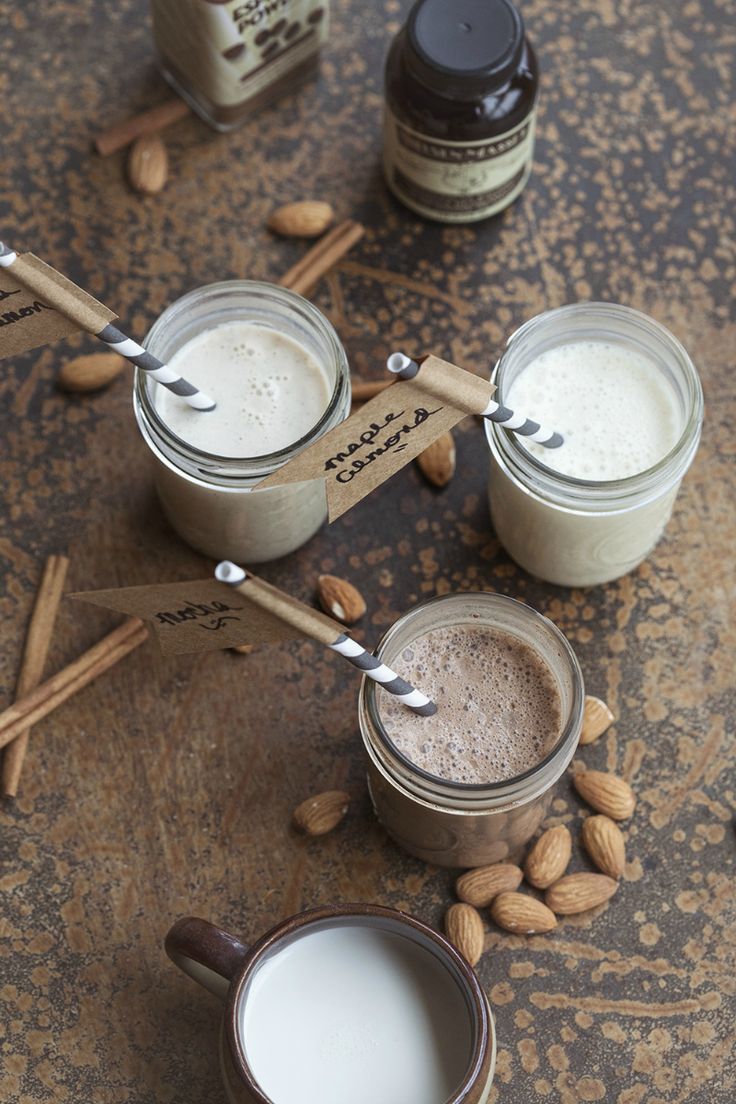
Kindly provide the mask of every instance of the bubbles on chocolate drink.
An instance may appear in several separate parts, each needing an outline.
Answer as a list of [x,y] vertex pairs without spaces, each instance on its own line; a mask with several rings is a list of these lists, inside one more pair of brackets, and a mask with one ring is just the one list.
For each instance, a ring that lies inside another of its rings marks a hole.
[[512,778],[534,767],[551,749],[559,737],[561,726],[561,702],[555,681],[546,663],[527,644],[501,631],[473,626],[434,630],[404,648],[395,664],[399,673],[431,695],[441,708],[432,718],[417,717],[379,689],[379,712],[390,737],[401,753],[429,774],[452,781],[476,784]]

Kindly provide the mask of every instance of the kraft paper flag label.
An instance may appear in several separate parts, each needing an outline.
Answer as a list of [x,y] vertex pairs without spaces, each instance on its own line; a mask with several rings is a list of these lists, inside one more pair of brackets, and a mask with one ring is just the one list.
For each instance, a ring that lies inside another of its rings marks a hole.
[[318,479],[324,480],[330,521],[334,521],[412,460],[469,413],[481,413],[495,389],[491,383],[437,357],[429,356],[422,361],[420,372],[413,380],[397,382],[363,405],[345,421],[328,432],[259,484],[259,489]]
[[223,649],[246,643],[268,643],[298,639],[305,634],[274,614],[260,607],[226,584],[213,579],[75,593],[71,597],[140,618],[151,625],[164,654],[188,654]]
[[97,333],[118,316],[61,274],[30,253],[20,255],[8,268],[0,267],[0,360],[50,343],[80,331]]

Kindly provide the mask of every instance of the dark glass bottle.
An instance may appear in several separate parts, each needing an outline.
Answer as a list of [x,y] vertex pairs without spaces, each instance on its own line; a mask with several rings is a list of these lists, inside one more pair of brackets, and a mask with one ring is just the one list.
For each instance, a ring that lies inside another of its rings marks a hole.
[[518,11],[509,0],[418,0],[391,46],[386,64],[385,89],[384,170],[388,186],[403,203],[423,216],[450,223],[472,222],[492,216],[507,207],[523,190],[531,168],[538,83],[537,62]]

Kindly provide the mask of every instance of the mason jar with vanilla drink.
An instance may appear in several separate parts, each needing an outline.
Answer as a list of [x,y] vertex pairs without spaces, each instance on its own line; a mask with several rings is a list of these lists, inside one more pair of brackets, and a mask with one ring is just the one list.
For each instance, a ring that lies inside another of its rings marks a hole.
[[693,363],[680,342],[658,322],[631,308],[609,303],[584,303],[551,310],[530,320],[512,336],[492,376],[497,388],[496,400],[562,433],[562,447],[546,448],[488,421],[484,425],[490,451],[489,495],[491,514],[498,538],[512,558],[532,575],[556,584],[579,587],[601,584],[627,574],[643,561],[658,542],[669,519],[682,480],[698,449],[703,416],[703,391]]
[[258,483],[347,416],[350,406],[349,370],[344,350],[330,322],[306,299],[279,286],[252,281],[228,281],[193,290],[166,309],[148,333],[145,348],[215,400],[215,410],[197,411],[137,369],[133,404],[139,428],[151,454],[156,488],[164,512],[175,530],[188,544],[214,558],[256,563],[278,558],[302,546],[320,527],[328,514],[324,486],[321,480],[259,490]]

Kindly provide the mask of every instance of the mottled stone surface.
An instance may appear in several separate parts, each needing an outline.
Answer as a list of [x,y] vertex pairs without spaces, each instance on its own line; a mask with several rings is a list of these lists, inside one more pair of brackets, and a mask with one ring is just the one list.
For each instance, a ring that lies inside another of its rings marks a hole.
[[[362,588],[370,610],[357,636],[369,643],[416,600],[453,589],[486,588],[521,597],[551,616],[575,644],[591,691],[606,699],[620,718],[607,735],[580,755],[589,766],[623,772],[640,799],[626,833],[629,864],[619,894],[595,916],[566,919],[552,935],[527,939],[489,930],[479,973],[496,1012],[500,1049],[492,1100],[507,1104],[602,1101],[614,1104],[730,1104],[736,1091],[734,1024],[733,636],[734,326],[728,299],[734,280],[733,128],[727,130],[735,27],[732,0],[526,2],[523,9],[544,70],[544,93],[534,175],[520,203],[496,221],[467,230],[424,224],[387,197],[379,173],[382,56],[408,5],[337,0],[331,44],[318,83],[225,138],[190,118],[167,133],[173,175],[163,195],[149,200],[130,194],[119,154],[104,161],[90,153],[90,135],[105,121],[160,100],[143,0],[48,2],[3,11],[2,235],[61,268],[117,311],[133,336],[141,336],[164,305],[194,285],[237,275],[276,279],[301,253],[302,243],[274,240],[263,227],[273,206],[310,194],[367,223],[367,237],[321,286],[315,300],[336,324],[360,376],[378,375],[385,351],[400,341],[486,370],[512,328],[539,310],[585,297],[619,300],[648,312],[671,328],[693,353],[705,384],[708,429],[664,540],[641,570],[613,585],[584,592],[545,587],[514,567],[493,537],[485,496],[486,449],[480,426],[469,419],[457,434],[460,473],[443,493],[428,488],[413,465],[296,555],[262,573],[308,600],[321,570],[348,576]],[[234,654],[162,660],[150,643],[43,723],[34,735],[18,802],[3,809],[0,941],[0,1096],[5,1102],[223,1102],[216,1059],[217,1002],[178,973],[162,953],[162,937],[173,919],[192,911],[251,938],[291,911],[330,900],[361,899],[399,906],[437,924],[451,898],[452,875],[404,857],[373,821],[365,788],[355,719],[356,677],[345,664],[306,643]],[[93,397],[69,398],[53,386],[61,358],[95,346],[86,338],[3,363],[1,560],[4,643],[0,665],[2,700],[10,700],[35,587],[48,552],[69,551],[72,589],[193,578],[211,566],[175,539],[159,515],[131,413],[129,376]],[[306,843],[289,830],[290,811],[307,794],[337,783],[351,790],[351,813],[334,835]],[[63,611],[48,663],[55,670],[102,634],[113,618],[70,602]],[[549,821],[578,827],[581,804],[565,780]],[[574,868],[586,867],[576,844]]]

